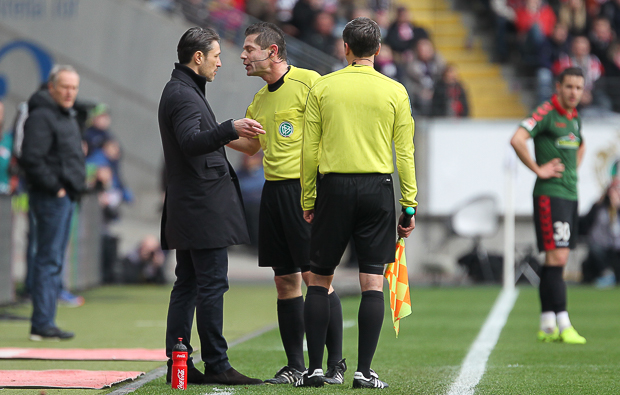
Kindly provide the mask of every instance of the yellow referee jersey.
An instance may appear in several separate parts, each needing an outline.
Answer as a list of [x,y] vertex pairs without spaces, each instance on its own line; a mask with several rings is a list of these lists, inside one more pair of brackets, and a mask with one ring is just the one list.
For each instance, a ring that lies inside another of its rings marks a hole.
[[401,194],[400,204],[405,207],[417,207],[415,199],[417,192],[414,157],[414,121],[412,117],[408,94],[401,84],[375,71],[371,66],[351,65],[343,69],[321,77],[317,80],[308,95],[305,115],[301,173],[302,191],[302,206],[304,210],[313,209],[316,197],[316,185],[317,165],[321,174],[336,173],[375,173],[390,174],[394,172],[392,149],[392,141],[394,142]]
[[305,110],[307,94],[313,84],[320,76],[317,72],[290,66],[289,71],[285,74],[283,85],[273,92],[269,92],[268,84],[259,90],[246,112],[246,117],[258,121],[267,133],[258,136],[264,155],[263,164],[266,179],[272,181],[300,178],[300,161],[303,127],[303,118]]

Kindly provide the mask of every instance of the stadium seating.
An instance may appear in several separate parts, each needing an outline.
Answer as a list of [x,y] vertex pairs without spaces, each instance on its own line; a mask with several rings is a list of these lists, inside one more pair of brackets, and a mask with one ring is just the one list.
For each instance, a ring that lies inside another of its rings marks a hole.
[[429,30],[438,52],[449,62],[457,64],[460,75],[470,98],[471,114],[473,118],[519,118],[526,115],[526,110],[522,103],[518,94],[510,91],[507,81],[502,77],[499,66],[491,63],[479,40],[473,39],[464,25],[458,12],[452,11],[447,0],[401,0],[401,4],[407,7],[410,11],[414,22]]

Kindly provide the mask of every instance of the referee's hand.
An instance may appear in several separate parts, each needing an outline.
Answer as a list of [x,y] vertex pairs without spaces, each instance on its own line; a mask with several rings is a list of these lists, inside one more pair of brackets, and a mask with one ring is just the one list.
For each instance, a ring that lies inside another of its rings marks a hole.
[[409,237],[409,236],[415,227],[415,216],[412,216],[411,219],[409,227],[405,228],[403,228],[400,224],[402,222],[405,215],[406,214],[402,213],[398,221],[399,225],[397,227],[397,233],[400,239],[401,238],[405,238]]
[[255,120],[246,118],[245,118],[234,121],[234,127],[239,137],[243,137],[252,138],[260,134],[266,134],[261,124]]
[[309,223],[311,224],[313,222],[314,214],[314,209],[310,209],[312,210],[304,210],[303,215],[304,220]]

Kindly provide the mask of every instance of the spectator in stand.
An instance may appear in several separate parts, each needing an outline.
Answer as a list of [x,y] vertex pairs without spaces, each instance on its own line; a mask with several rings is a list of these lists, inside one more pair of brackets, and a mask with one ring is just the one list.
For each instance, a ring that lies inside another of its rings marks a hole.
[[321,12],[316,15],[312,29],[307,36],[301,38],[303,41],[327,54],[333,54],[335,48],[336,38],[333,34],[335,21],[332,14],[325,12]]
[[608,1],[609,0],[586,0],[586,7],[588,14],[588,18],[592,19],[600,14],[601,8],[602,5]]
[[611,65],[611,61],[608,55],[611,45],[616,41],[616,35],[612,29],[609,20],[600,16],[594,20],[592,29],[589,34],[589,38],[591,46],[591,53],[599,58],[602,64],[606,74]]
[[609,68],[606,70],[607,82],[606,86],[608,94],[612,103],[612,109],[616,112],[620,112],[620,43],[616,42],[610,48],[608,56],[609,62]]
[[414,25],[410,17],[410,14],[407,8],[401,6],[397,9],[395,21],[389,27],[384,43],[390,46],[393,52],[394,59],[397,64],[403,64],[411,58],[411,54],[417,43],[420,39],[429,39],[429,34],[424,28]]
[[559,58],[561,54],[570,53],[570,44],[568,38],[568,28],[561,23],[557,23],[551,36],[545,40],[539,53],[539,60],[536,78],[537,80],[536,88],[539,103],[550,99],[554,91],[554,78],[552,70],[553,65]]
[[433,93],[436,82],[440,80],[445,66],[445,63],[442,57],[436,53],[432,42],[428,39],[420,39],[417,43],[413,61],[409,62],[406,67],[405,85],[412,101],[412,109],[414,114],[423,115],[430,115],[431,110]]
[[579,227],[580,233],[587,235],[589,251],[587,259],[582,264],[583,283],[589,283],[596,282],[598,286],[614,286],[620,273],[620,179],[615,178],[599,201],[593,205],[588,214],[579,220]]
[[83,138],[87,145],[87,157],[93,155],[97,150],[101,150],[106,142],[113,139],[113,136],[109,129],[111,122],[108,106],[102,103],[95,106],[90,115],[90,127],[85,130]]
[[530,66],[536,66],[538,61],[538,55],[546,38],[550,36],[556,23],[556,17],[552,8],[547,4],[543,4],[542,0],[526,0],[525,5],[517,9],[515,22],[518,38],[521,43],[521,50],[523,63]]
[[445,68],[441,80],[436,84],[433,95],[431,115],[445,117],[469,117],[469,107],[466,92],[459,79],[456,64],[448,64]]
[[115,268],[117,259],[118,243],[119,239],[118,236],[113,234],[110,227],[112,223],[120,219],[120,207],[123,202],[123,190],[114,185],[114,179],[113,170],[108,166],[102,166],[96,169],[96,182],[94,189],[98,196],[99,204],[102,210],[102,214],[103,220],[101,234],[101,271],[103,283],[113,283],[116,279],[116,272]]
[[84,140],[88,146],[87,150],[86,161],[87,165],[97,168],[103,167],[107,167],[111,168],[113,175],[113,183],[114,187],[123,191],[123,201],[128,202],[133,202],[133,194],[130,189],[125,186],[121,174],[121,169],[122,153],[120,145],[110,130],[111,120],[109,109],[106,104],[99,104],[90,112],[90,122],[91,126],[84,132]]
[[302,39],[310,34],[317,14],[322,11],[323,5],[323,0],[298,0],[293,9],[291,19],[287,26],[283,27],[283,29],[286,33],[298,38]]
[[164,272],[165,255],[161,248],[159,241],[155,236],[148,235],[140,242],[136,249],[130,252],[122,261],[123,271],[122,283],[148,283],[163,284],[166,282]]
[[375,11],[374,19],[378,25],[380,29],[382,38],[386,39],[390,25],[390,15],[387,10],[382,9]]
[[525,0],[491,0],[491,8],[495,15],[495,60],[500,63],[504,63],[508,61],[510,56],[510,49],[508,37],[510,31],[516,31],[515,23],[516,19],[516,14],[515,10],[524,6]]
[[381,51],[379,53],[375,58],[374,67],[377,71],[397,81],[401,81],[400,69],[396,65],[393,58],[393,53],[391,48],[387,45],[381,47]]
[[337,38],[334,47],[333,57],[337,59],[337,61],[332,67],[332,71],[336,71],[344,68],[349,65],[346,60],[344,42],[342,38]]
[[588,17],[585,0],[565,0],[560,6],[558,14],[558,21],[568,27],[570,36],[587,35],[589,28]]
[[249,15],[263,21],[272,23],[277,24],[278,22],[276,6],[276,2],[272,0],[248,0],[246,4],[245,12]]
[[585,79],[584,92],[582,97],[580,106],[581,108],[590,107],[597,108],[604,111],[611,110],[611,102],[605,91],[605,87],[597,84],[603,73],[604,69],[598,57],[590,53],[590,43],[587,37],[583,36],[579,36],[574,38],[571,44],[571,54],[562,54],[554,64],[552,71],[557,76],[565,69],[571,67],[578,67],[582,69]]
[[620,37],[620,0],[608,0],[606,3],[602,4],[600,14],[601,17],[604,17],[609,20],[616,35]]
[[296,0],[274,0],[276,5],[275,5],[277,16],[278,24],[285,28],[290,28],[293,26],[288,24],[292,18],[292,12],[294,7],[296,3]]

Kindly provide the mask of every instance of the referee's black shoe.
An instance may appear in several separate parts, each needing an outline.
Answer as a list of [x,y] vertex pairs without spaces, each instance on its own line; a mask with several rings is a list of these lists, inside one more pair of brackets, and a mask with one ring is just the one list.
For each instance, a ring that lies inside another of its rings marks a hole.
[[[196,367],[188,368],[187,375],[187,384],[203,384],[204,380],[204,374],[199,371]],[[167,362],[166,384],[171,384],[171,379],[172,361],[170,358]]]
[[322,369],[315,369],[310,376],[307,370],[303,373],[302,377],[294,383],[294,387],[320,387],[324,386],[324,375]]
[[301,378],[303,373],[294,368],[287,366],[285,366],[276,373],[274,377],[269,379],[265,380],[265,383],[270,384],[291,384],[297,382]]
[[330,384],[344,384],[344,372],[347,370],[346,359],[342,359],[336,364],[328,367],[327,371],[324,378],[325,383]]

